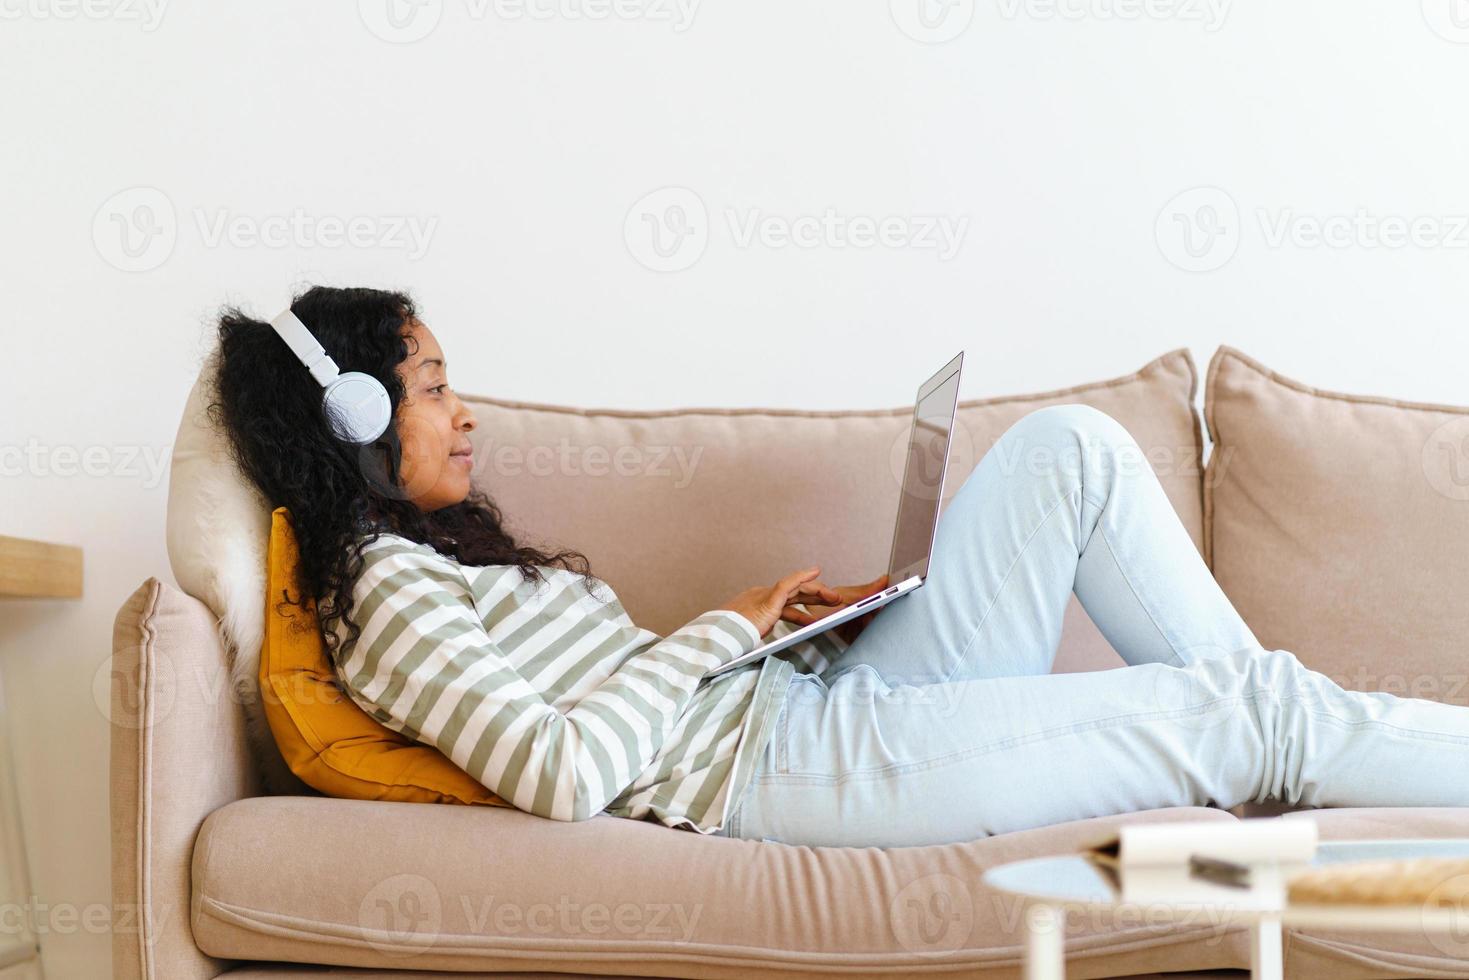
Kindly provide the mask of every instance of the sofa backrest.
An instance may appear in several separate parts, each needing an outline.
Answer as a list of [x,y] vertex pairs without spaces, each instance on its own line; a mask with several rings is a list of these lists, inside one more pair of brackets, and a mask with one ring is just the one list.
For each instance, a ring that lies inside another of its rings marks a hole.
[[1266,648],[1287,650],[1345,687],[1469,705],[1469,659],[1464,638],[1469,629],[1469,408],[1324,391],[1283,376],[1231,347],[1220,347],[1209,366],[1206,414],[1215,445],[1205,483],[1211,569],[1220,585]]
[[[825,412],[755,409],[646,411],[592,410],[466,396],[479,421],[474,433],[476,480],[500,506],[510,528],[529,543],[583,551],[638,624],[665,634],[754,584],[771,583],[795,568],[818,563],[832,585],[866,581],[886,571],[911,408]],[[269,787],[278,792],[300,791],[268,736],[257,694],[270,507],[239,472],[211,415],[215,361],[210,357],[196,382],[181,419],[172,461],[167,520],[170,562],[181,589],[203,601],[218,616],[227,645],[232,687],[248,694],[243,705]],[[961,402],[945,497],[952,494],[996,438],[1023,414],[1052,403],[1077,402],[1100,408],[1123,423],[1146,451],[1182,521],[1201,550],[1203,535],[1200,485],[1201,426],[1193,407],[1198,372],[1187,350],[1179,348],[1122,377],[1050,392]],[[1098,668],[1121,663],[1072,597],[1058,655],[1058,669]]]
[[[798,568],[818,563],[828,584],[862,583],[886,572],[912,407],[858,411],[710,410],[634,411],[586,410],[469,396],[476,417],[474,478],[501,507],[511,527],[536,545],[571,548],[587,554],[595,574],[611,584],[636,622],[665,634],[751,585],[771,582]],[[1066,402],[1086,403],[1118,418],[1144,449],[1195,544],[1202,550],[1200,425],[1192,406],[1198,378],[1189,353],[1180,348],[1121,378],[1036,394],[960,402],[945,503],[1007,426],[1035,408]],[[1108,666],[1119,662],[1073,598],[1059,658],[1064,666]]]

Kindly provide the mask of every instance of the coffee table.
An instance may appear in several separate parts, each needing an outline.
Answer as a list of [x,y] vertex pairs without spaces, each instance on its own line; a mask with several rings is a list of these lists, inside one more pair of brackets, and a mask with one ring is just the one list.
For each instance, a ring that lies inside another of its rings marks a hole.
[[[1064,927],[1067,910],[1106,910],[1140,922],[1167,922],[1207,916],[1207,921],[1247,924],[1251,935],[1251,976],[1265,980],[1282,978],[1284,927],[1316,927],[1425,933],[1447,954],[1469,958],[1469,906],[1291,904],[1286,901],[1286,877],[1307,865],[1257,866],[1248,890],[1188,877],[1185,869],[1150,869],[1127,876],[1124,896],[1107,873],[1081,855],[1067,855],[1026,860],[992,868],[982,876],[985,884],[1023,900],[1026,933],[1025,976],[1030,980],[1058,980],[1064,976]],[[1310,867],[1346,862],[1469,857],[1469,840],[1403,840],[1322,842]]]

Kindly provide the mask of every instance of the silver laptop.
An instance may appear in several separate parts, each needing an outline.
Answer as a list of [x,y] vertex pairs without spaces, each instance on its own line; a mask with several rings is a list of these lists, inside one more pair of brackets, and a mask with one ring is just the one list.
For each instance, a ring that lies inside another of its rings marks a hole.
[[768,643],[709,672],[705,677],[715,677],[780,651],[859,616],[865,615],[922,586],[927,577],[929,560],[936,531],[954,423],[963,355],[962,351],[919,387],[907,446],[897,519],[892,540],[888,573],[890,585],[882,591]]

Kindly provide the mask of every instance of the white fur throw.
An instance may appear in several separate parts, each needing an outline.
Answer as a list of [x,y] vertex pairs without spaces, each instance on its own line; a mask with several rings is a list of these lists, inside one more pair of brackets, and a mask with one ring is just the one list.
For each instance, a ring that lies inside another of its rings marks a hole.
[[175,441],[171,464],[167,516],[167,547],[172,570],[180,588],[204,602],[218,619],[229,662],[232,701],[219,709],[244,708],[252,751],[259,763],[266,788],[273,793],[309,794],[313,793],[288,770],[264,718],[258,678],[263,637],[270,508],[233,461],[225,435],[212,422],[208,406],[216,400],[217,349],[207,359],[187,401]]

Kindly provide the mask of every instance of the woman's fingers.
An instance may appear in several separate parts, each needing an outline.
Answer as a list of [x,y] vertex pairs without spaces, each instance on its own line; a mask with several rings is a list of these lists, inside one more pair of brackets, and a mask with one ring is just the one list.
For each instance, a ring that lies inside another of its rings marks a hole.
[[817,621],[820,617],[803,611],[792,606],[787,606],[781,613],[780,618],[800,626],[804,626]]
[[819,582],[803,587],[792,601],[796,601],[809,604],[834,605],[842,603],[842,596],[835,590]]
[[835,590],[816,579],[820,572],[819,566],[812,566],[790,574],[777,583],[776,589],[784,594],[784,602],[817,602],[829,604],[841,601],[841,597]]

